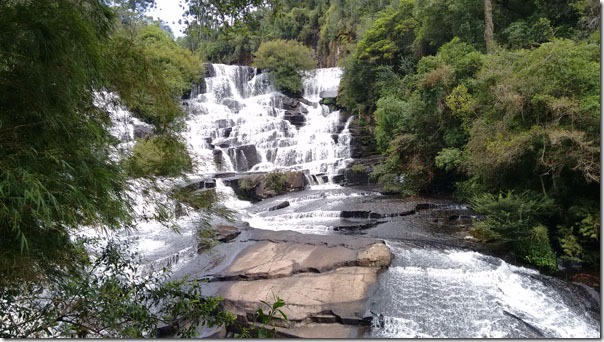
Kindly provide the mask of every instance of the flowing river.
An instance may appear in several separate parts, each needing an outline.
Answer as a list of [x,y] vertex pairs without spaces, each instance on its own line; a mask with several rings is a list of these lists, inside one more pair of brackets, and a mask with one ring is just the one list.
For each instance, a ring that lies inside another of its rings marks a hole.
[[[392,265],[380,275],[369,304],[374,316],[373,325],[366,337],[411,338],[419,337],[484,338],[600,338],[600,302],[598,293],[584,286],[543,275],[534,270],[509,264],[498,258],[473,251],[467,237],[466,224],[472,214],[468,208],[445,199],[430,199],[430,205],[417,201],[403,200],[358,187],[344,187],[337,184],[345,167],[351,163],[349,119],[343,118],[340,112],[320,103],[322,98],[334,98],[342,72],[339,68],[317,69],[304,78],[304,99],[290,99],[275,91],[266,75],[253,68],[215,64],[207,67],[206,78],[183,103],[188,113],[183,136],[195,160],[195,169],[191,177],[213,178],[218,192],[223,194],[227,206],[237,211],[238,219],[249,223],[251,227],[269,230],[288,230],[317,234],[358,234],[385,240],[394,255]],[[173,233],[153,221],[142,222],[135,235],[139,248],[151,262],[183,270],[196,252],[196,243],[193,237],[198,214],[192,213],[178,218],[181,234]],[[224,185],[222,178],[244,173],[274,170],[298,170],[304,172],[310,185],[304,191],[282,195],[254,204],[236,199],[231,188]],[[127,136],[124,145],[129,146],[134,135],[132,127],[141,124],[121,113],[125,129],[117,132]],[[142,212],[149,194],[136,194]],[[275,212],[268,209],[287,200],[290,206]],[[174,184],[166,179],[166,189]]]

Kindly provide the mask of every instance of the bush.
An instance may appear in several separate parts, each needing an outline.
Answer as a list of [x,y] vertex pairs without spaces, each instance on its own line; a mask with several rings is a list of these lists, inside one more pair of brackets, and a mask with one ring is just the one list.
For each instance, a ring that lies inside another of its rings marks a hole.
[[302,72],[311,69],[316,68],[316,62],[314,59],[312,50],[295,41],[277,40],[262,43],[254,54],[253,66],[263,69],[270,69],[269,73],[275,84],[278,90],[282,91],[285,95],[296,96],[301,95],[302,89]]
[[184,144],[175,137],[167,136],[155,136],[138,140],[133,148],[133,154],[126,162],[125,167],[129,176],[134,177],[157,176],[178,176],[183,172],[192,170],[192,161],[188,153]]
[[367,169],[364,165],[358,164],[356,164],[351,167],[351,171],[354,173],[362,174],[366,172],[367,170]]
[[273,172],[266,175],[266,187],[273,191],[277,194],[281,194],[286,192],[287,188],[286,187],[287,176],[285,173],[277,172]]
[[501,194],[497,196],[487,193],[475,196],[471,201],[472,207],[476,212],[487,216],[486,220],[476,224],[475,233],[479,233],[483,237],[487,236],[492,239],[501,241],[508,245],[513,253],[521,259],[542,269],[551,271],[556,269],[556,256],[551,246],[548,229],[544,223],[550,218],[555,207],[554,201],[547,197],[527,191],[519,194],[510,191],[505,195]]

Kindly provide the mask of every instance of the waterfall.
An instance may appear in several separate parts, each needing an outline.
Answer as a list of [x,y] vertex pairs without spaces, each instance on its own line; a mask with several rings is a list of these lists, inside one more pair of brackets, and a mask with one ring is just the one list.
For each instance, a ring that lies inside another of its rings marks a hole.
[[349,121],[344,124],[340,112],[320,103],[322,98],[335,98],[342,72],[339,68],[318,69],[308,72],[303,79],[303,98],[289,98],[275,90],[267,74],[252,67],[210,64],[208,75],[204,80],[203,93],[194,90],[190,99],[184,103],[188,113],[187,128],[183,135],[196,162],[195,173],[206,173],[288,170],[303,170],[311,174],[325,175],[330,180],[342,171],[350,159],[350,134],[347,128]]

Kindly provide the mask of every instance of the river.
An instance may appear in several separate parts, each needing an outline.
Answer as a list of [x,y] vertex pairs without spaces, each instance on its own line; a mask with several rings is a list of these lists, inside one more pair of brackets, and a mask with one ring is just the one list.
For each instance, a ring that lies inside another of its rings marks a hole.
[[[223,195],[225,205],[236,211],[238,219],[249,223],[251,227],[269,230],[292,230],[304,233],[361,235],[385,240],[394,255],[392,265],[381,274],[370,298],[369,306],[374,315],[373,325],[366,337],[408,338],[422,337],[481,338],[600,338],[600,295],[583,286],[547,276],[531,269],[512,265],[498,258],[473,251],[467,228],[472,215],[469,208],[446,199],[403,199],[384,195],[368,187],[344,187],[337,184],[345,167],[351,163],[349,126],[351,118],[344,118],[340,112],[319,103],[323,97],[334,97],[342,72],[339,68],[317,69],[304,78],[304,98],[291,100],[276,92],[266,74],[252,68],[214,64],[207,67],[206,78],[183,103],[188,113],[183,136],[195,160],[195,169],[190,178],[215,178],[217,191]],[[178,219],[181,235],[171,232],[152,220],[140,223],[138,231],[132,235],[149,262],[182,270],[196,254],[196,243],[193,237],[198,214],[192,213]],[[282,195],[254,204],[236,199],[232,191],[220,178],[229,175],[276,170],[297,170],[305,172],[309,185],[304,191]],[[286,200],[291,205],[276,212],[267,209]],[[141,205],[149,198],[148,194],[134,194]],[[175,183],[166,179],[164,187],[168,188]]]

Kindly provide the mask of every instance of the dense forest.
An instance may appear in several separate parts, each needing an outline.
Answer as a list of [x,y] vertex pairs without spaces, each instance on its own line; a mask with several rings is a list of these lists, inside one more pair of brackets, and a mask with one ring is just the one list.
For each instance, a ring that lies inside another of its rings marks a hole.
[[[50,0],[28,1],[0,1],[0,228],[4,237],[0,243],[0,316],[7,317],[0,328],[1,337],[74,336],[153,337],[158,326],[193,317],[210,324],[228,323],[234,318],[219,310],[219,298],[202,298],[199,283],[185,280],[165,282],[165,275],[140,275],[128,250],[114,241],[100,247],[99,242],[73,236],[83,226],[115,231],[130,226],[134,217],[126,192],[133,178],[177,175],[191,169],[193,163],[178,135],[184,115],[179,99],[204,73],[203,62],[252,65],[268,70],[281,91],[294,97],[300,94],[301,70],[338,66],[345,69],[336,104],[349,115],[355,115],[360,126],[372,139],[385,161],[371,173],[388,191],[403,195],[449,193],[472,206],[482,219],[475,222],[474,237],[507,251],[546,272],[555,272],[558,258],[600,269],[600,3],[594,0],[301,0],[186,0],[185,35],[176,39],[166,24],[149,19],[144,12],[155,4],[153,0]],[[117,101],[153,128],[153,136],[138,140],[127,158],[115,161],[115,139],[109,134],[110,118],[100,104]],[[200,209],[220,211],[211,200],[191,198]],[[92,257],[90,249],[103,251]],[[183,337],[194,332],[183,328]]]
[[[345,71],[337,102],[347,113],[357,115],[364,129],[370,132],[386,161],[372,172],[388,190],[408,195],[416,193],[453,192],[460,200],[472,203],[474,209],[489,218],[476,224],[475,237],[499,244],[522,260],[545,270],[556,270],[556,255],[599,268],[600,196],[600,4],[590,0],[562,1],[466,0],[412,1],[323,0],[319,1],[257,1],[252,4],[226,1],[190,1],[190,13],[195,19],[189,23],[186,36],[178,39],[179,45],[197,50],[205,61],[270,66],[275,62],[263,63],[262,45],[279,41],[295,41],[312,49],[319,67],[341,66]],[[232,11],[226,23],[216,14],[221,7]],[[303,55],[283,45],[275,50],[290,52],[301,59]],[[293,65],[292,59],[280,58],[285,64]],[[204,11],[212,3],[216,11]]]

